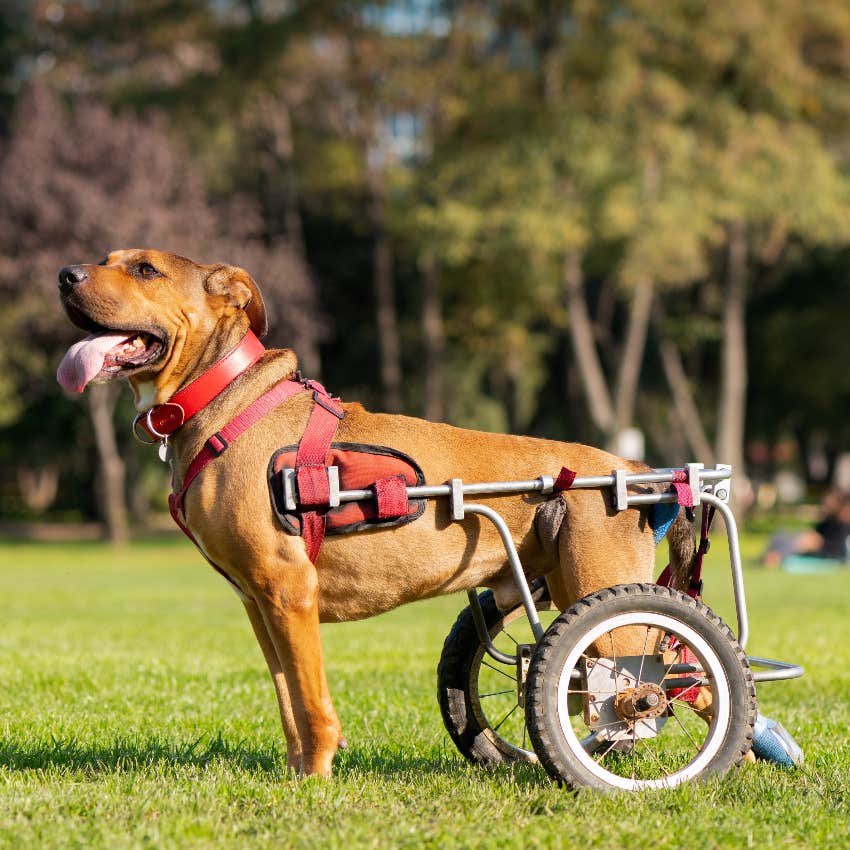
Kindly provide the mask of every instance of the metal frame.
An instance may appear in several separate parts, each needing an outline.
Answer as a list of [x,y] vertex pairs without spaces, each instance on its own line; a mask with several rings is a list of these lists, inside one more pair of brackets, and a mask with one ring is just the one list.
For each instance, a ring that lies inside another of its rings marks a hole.
[[[554,492],[554,479],[546,474],[532,480],[464,484],[461,479],[452,479],[448,484],[411,486],[406,488],[408,499],[449,498],[453,521],[461,522],[470,514],[482,516],[494,524],[501,538],[535,641],[541,641],[544,632],[508,526],[497,510],[488,506],[464,501],[467,496],[493,496],[534,493],[547,494]],[[737,641],[745,649],[750,635],[737,524],[728,503],[732,472],[731,466],[719,464],[706,470],[701,463],[688,463],[685,470],[695,506],[704,505],[714,507],[723,518],[729,547],[730,565],[738,629]],[[643,473],[629,473],[623,469],[614,470],[611,475],[576,478],[569,490],[613,488],[614,506],[618,511],[677,501],[676,492],[633,494],[628,489],[630,485],[673,483],[674,474],[681,475],[682,469],[666,468]],[[805,672],[801,666],[774,660],[748,656],[751,666],[762,668],[753,672],[756,682],[785,680],[801,676]],[[518,658],[499,651],[490,639],[476,591],[471,588],[467,593],[478,635],[489,655],[501,663],[516,664]],[[332,484],[333,506],[348,502],[375,499],[374,489],[339,490],[338,468],[327,467]],[[291,510],[297,509],[295,470],[284,469],[283,474],[286,507]],[[721,482],[728,482],[725,488],[717,487]]]

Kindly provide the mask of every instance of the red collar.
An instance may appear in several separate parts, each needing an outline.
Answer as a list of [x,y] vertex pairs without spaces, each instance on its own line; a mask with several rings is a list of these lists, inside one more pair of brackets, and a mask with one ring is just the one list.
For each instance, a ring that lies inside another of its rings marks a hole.
[[155,442],[169,436],[206,406],[242,373],[259,360],[266,349],[254,333],[249,329],[238,345],[212,366],[172,396],[169,401],[155,406],[148,411],[138,414],[133,423],[134,434],[143,442]]

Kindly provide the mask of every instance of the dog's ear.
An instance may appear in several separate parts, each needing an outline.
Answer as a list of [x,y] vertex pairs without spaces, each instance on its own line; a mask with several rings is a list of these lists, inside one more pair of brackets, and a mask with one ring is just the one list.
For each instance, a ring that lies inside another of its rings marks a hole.
[[224,298],[227,305],[245,310],[249,320],[251,329],[259,339],[267,334],[268,328],[265,307],[258,286],[250,275],[243,269],[233,266],[219,266],[210,273],[204,282],[204,288],[208,294]]

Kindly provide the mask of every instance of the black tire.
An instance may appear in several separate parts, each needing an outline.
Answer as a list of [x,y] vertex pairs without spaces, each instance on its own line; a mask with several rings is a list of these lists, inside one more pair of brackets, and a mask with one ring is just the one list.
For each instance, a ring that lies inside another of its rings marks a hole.
[[[537,763],[537,758],[525,735],[524,714],[513,697],[513,710],[510,706],[510,694],[504,695],[508,702],[507,710],[520,720],[521,730],[513,729],[514,735],[505,736],[505,730],[493,729],[500,721],[504,706],[500,706],[491,719],[487,717],[490,706],[482,706],[479,679],[482,669],[497,671],[487,675],[505,677],[505,689],[516,688],[516,668],[497,663],[487,656],[476,630],[471,610],[468,606],[461,612],[445,641],[438,667],[438,699],[444,724],[453,742],[464,757],[475,764],[490,766],[513,763]],[[485,591],[479,598],[490,637],[495,643],[511,622],[526,618],[524,609],[520,604],[506,613],[497,608],[492,591]],[[532,584],[531,589],[538,611],[554,610],[544,580]],[[513,678],[513,684],[508,683],[507,678]]]
[[[586,597],[557,618],[547,631],[531,661],[526,689],[526,720],[531,741],[543,767],[552,778],[574,789],[588,787],[602,791],[671,787],[693,779],[723,774],[742,761],[751,747],[756,711],[756,691],[746,656],[730,630],[706,605],[676,591],[655,585],[635,584],[609,588]],[[683,662],[681,645],[685,644],[697,655],[699,671],[686,674],[706,685],[675,689],[670,664]],[[645,627],[642,654],[617,658],[613,635],[615,628],[627,628],[632,645]],[[654,717],[637,719],[628,697],[637,693],[641,683],[653,690]],[[682,695],[701,688],[704,694],[710,693],[714,712],[708,720]],[[648,641],[657,641],[660,635],[679,638],[664,655],[665,644],[647,653]],[[611,655],[599,649],[611,640]],[[622,674],[629,666],[632,680]]]

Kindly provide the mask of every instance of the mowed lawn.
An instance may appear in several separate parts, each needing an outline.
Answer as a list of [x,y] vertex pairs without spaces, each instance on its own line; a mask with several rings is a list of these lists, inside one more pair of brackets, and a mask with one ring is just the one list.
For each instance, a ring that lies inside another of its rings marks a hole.
[[[850,639],[850,571],[818,578],[747,569],[752,654],[804,663],[808,674],[801,680],[759,686],[761,707],[793,731],[807,753],[803,772],[757,764],[717,782],[656,793],[607,797],[566,793],[533,767],[489,772],[466,765],[442,728],[436,700],[436,666],[444,638],[464,600],[457,596],[406,607],[369,622],[322,627],[330,686],[351,747],[337,757],[334,780],[296,780],[283,770],[284,746],[270,681],[238,598],[185,541],[137,544],[122,553],[94,544],[0,544],[0,847],[228,847],[263,848],[458,847],[845,848],[850,846]],[[732,614],[728,573],[717,545],[708,569],[706,601],[727,618]],[[745,553],[752,557],[764,540],[745,535]]]

